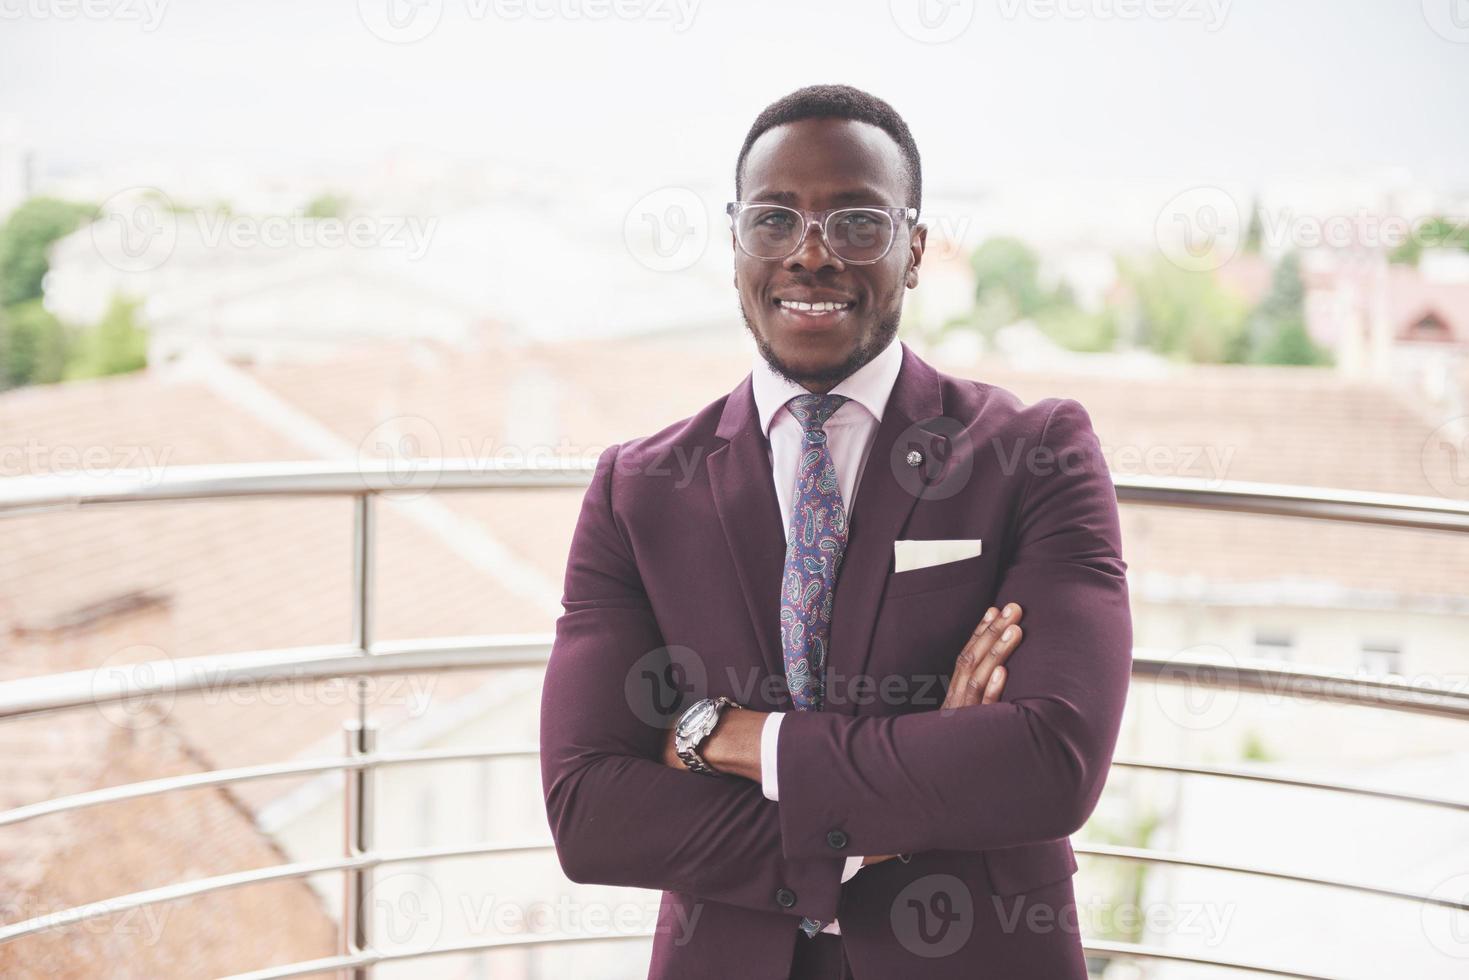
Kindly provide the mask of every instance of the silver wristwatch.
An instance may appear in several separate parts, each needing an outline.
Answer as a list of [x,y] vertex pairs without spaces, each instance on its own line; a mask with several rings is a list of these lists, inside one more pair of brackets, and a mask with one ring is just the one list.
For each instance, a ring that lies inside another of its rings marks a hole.
[[718,771],[706,763],[697,753],[697,749],[714,729],[723,710],[731,706],[738,708],[743,707],[730,698],[721,696],[716,698],[705,698],[695,702],[681,714],[677,722],[675,732],[675,748],[677,754],[690,771],[708,775],[719,775]]

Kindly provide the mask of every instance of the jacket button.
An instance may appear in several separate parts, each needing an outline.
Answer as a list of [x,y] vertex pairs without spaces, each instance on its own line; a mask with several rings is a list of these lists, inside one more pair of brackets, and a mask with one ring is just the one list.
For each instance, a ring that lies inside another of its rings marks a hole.
[[786,888],[781,888],[777,890],[775,897],[778,904],[785,908],[792,908],[796,902],[796,896],[794,892]]
[[834,849],[841,849],[846,847],[848,843],[848,837],[842,830],[832,830],[827,833],[826,839],[829,846]]

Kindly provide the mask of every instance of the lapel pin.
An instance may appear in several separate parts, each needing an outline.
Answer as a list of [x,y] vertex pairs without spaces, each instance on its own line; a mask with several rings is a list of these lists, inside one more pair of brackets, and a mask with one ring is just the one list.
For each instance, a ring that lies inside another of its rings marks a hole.
[[906,457],[907,464],[911,467],[917,467],[921,465],[923,461],[923,456],[921,452],[914,450],[908,453]]

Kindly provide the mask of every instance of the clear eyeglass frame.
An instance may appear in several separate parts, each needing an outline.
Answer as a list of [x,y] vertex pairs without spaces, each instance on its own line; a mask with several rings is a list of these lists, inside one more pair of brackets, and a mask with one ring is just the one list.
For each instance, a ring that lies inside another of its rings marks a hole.
[[[844,264],[857,265],[870,265],[881,261],[889,254],[897,236],[897,225],[900,220],[906,220],[910,228],[917,222],[918,210],[912,207],[853,206],[813,211],[768,202],[750,201],[733,201],[726,204],[726,212],[738,246],[746,255],[765,261],[784,261],[803,246],[813,224],[818,227],[827,250]],[[803,223],[802,233],[788,252],[780,256],[757,255],[748,248],[740,236],[738,217],[740,213],[753,207],[776,209],[797,215]],[[834,216],[852,212],[885,214],[890,223],[888,245],[878,257],[867,259],[848,259],[833,247],[829,224]]]

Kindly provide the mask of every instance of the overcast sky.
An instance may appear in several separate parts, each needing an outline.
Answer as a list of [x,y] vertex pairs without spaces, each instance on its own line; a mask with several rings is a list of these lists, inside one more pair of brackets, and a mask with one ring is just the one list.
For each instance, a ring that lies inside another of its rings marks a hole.
[[[1469,9],[1453,20],[1446,0],[964,0],[853,0],[819,5],[788,0],[617,0],[647,13],[633,21],[598,13],[582,0],[425,0],[0,0],[0,126],[56,162],[169,155],[188,160],[351,161],[407,144],[446,153],[553,162],[592,181],[599,172],[661,183],[725,177],[749,122],[764,104],[794,87],[817,81],[848,81],[888,99],[909,120],[924,156],[930,186],[955,189],[1018,177],[1262,176],[1370,172],[1399,166],[1429,183],[1464,188],[1469,147],[1462,97],[1469,91]],[[78,1],[113,12],[111,19],[62,19]],[[939,33],[963,30],[945,43],[922,43],[923,13]],[[372,30],[401,38],[436,25],[413,43],[388,43]],[[1160,10],[1160,17],[1131,17],[1129,3]],[[398,34],[384,16],[391,1],[400,15]]]

